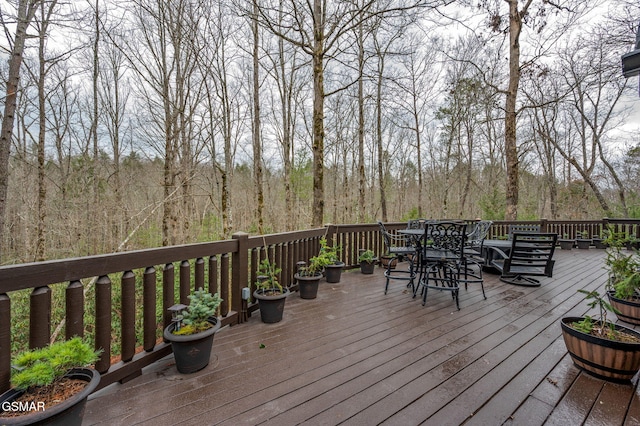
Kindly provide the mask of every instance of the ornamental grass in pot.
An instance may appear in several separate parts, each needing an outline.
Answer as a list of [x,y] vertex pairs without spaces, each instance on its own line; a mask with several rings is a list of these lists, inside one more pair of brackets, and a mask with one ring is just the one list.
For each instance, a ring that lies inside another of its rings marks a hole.
[[261,318],[263,323],[276,323],[282,321],[286,299],[290,291],[281,285],[278,280],[278,275],[282,270],[265,258],[261,262],[258,268],[258,281],[255,283],[256,289],[253,294],[254,298],[258,300]]
[[633,378],[640,368],[640,334],[636,331],[611,322],[607,320],[607,312],[615,312],[615,308],[596,291],[578,290],[585,295],[591,309],[597,307],[599,311],[599,318],[593,318],[587,315],[583,317],[566,317],[561,320],[562,335],[568,351],[575,365],[590,374],[602,379],[619,382],[627,382]]
[[66,341],[57,342],[43,348],[26,351],[15,358],[12,363],[13,368],[11,380],[13,388],[0,395],[0,425],[21,424],[81,425],[87,398],[100,384],[100,374],[94,369],[88,367],[98,359],[99,352],[93,350],[89,344],[77,337]]
[[164,329],[163,337],[171,343],[177,370],[181,373],[188,374],[201,370],[209,364],[214,336],[221,326],[220,321],[215,315],[222,300],[218,293],[212,294],[200,288],[189,295],[190,304],[178,314],[172,323]]

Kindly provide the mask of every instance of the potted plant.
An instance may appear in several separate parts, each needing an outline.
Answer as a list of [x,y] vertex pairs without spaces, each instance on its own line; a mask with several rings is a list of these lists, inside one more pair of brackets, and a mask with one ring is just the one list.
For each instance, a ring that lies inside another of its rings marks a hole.
[[331,283],[339,283],[341,278],[341,273],[345,264],[339,260],[339,254],[341,250],[341,246],[328,246],[325,236],[319,240],[321,246],[320,251],[316,257],[319,258],[318,262],[324,264],[326,282]]
[[569,353],[575,365],[579,368],[597,377],[607,380],[621,382],[626,382],[633,378],[640,368],[640,332],[607,321],[607,311],[614,312],[615,308],[611,305],[595,291],[578,290],[586,295],[586,299],[592,300],[589,304],[590,308],[598,307],[600,316],[598,320],[589,316],[581,317],[566,317],[561,320],[562,335]]
[[627,239],[622,233],[609,232],[608,238],[604,241],[608,246],[606,251],[605,266],[608,271],[608,289],[607,294],[611,303],[616,310],[618,318],[629,323],[640,325],[640,255],[636,250],[630,253],[622,251]]
[[580,233],[578,233],[579,237],[576,240],[576,244],[578,249],[589,249],[591,245],[592,241],[589,237],[589,232],[585,230]]
[[98,360],[99,352],[94,351],[89,345],[77,337],[66,341],[54,343],[46,347],[27,351],[16,357],[12,364],[16,369],[11,378],[13,388],[0,395],[0,424],[6,425],[17,424],[46,424],[81,425],[87,398],[99,385],[100,375],[95,369],[86,367]]
[[320,256],[316,256],[309,259],[309,265],[301,265],[294,277],[297,281],[299,289],[299,294],[302,299],[316,299],[320,280],[322,277],[322,272],[325,266],[326,259]]
[[380,266],[386,269],[395,269],[399,260],[397,255],[394,253],[386,253],[380,257]]
[[361,273],[366,274],[373,274],[375,265],[376,258],[373,251],[369,249],[364,250],[359,254],[358,261],[360,263]]
[[609,231],[605,230],[600,234],[595,234],[592,239],[595,248],[598,249],[606,249],[607,245],[605,241],[608,235]]
[[558,239],[558,242],[562,250],[570,250],[574,247],[575,240],[569,238],[568,234],[564,234],[563,237]]
[[281,285],[278,280],[278,275],[282,268],[278,268],[267,259],[265,257],[261,262],[258,268],[258,281],[255,283],[256,289],[253,294],[254,298],[258,300],[261,318],[264,323],[276,323],[282,320],[286,299],[290,291]]
[[212,294],[200,288],[189,295],[190,302],[189,306],[175,305],[184,308],[174,318],[171,324],[165,328],[163,335],[165,339],[171,343],[177,370],[181,373],[188,374],[198,371],[206,367],[209,363],[214,336],[221,326],[220,322],[215,314],[222,300],[218,293]]

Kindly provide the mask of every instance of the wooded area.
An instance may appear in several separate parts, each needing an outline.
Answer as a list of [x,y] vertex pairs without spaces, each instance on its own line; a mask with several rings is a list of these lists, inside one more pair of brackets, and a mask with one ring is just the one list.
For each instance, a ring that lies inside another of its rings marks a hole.
[[323,1],[228,0],[147,0],[117,1],[1,0],[0,11],[5,36],[0,41],[4,87],[0,152],[0,260],[3,264],[228,238],[234,230],[263,233],[305,228],[314,225],[430,217],[502,219],[640,217],[640,142],[637,136],[638,82],[621,76],[620,55],[633,49],[640,13],[640,5],[630,0],[600,2],[528,0],[367,0]]

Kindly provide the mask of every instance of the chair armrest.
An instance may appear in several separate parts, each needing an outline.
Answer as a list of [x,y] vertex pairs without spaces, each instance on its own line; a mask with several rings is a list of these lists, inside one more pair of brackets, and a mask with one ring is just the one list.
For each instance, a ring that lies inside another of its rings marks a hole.
[[504,259],[508,259],[509,257],[505,252],[500,249],[496,247],[487,246],[486,248],[497,254],[500,258]]

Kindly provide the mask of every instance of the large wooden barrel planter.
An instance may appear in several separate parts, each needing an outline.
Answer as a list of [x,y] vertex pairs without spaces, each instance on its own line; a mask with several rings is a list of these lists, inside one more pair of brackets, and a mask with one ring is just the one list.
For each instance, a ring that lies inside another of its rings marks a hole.
[[640,299],[635,298],[631,300],[616,298],[615,295],[615,291],[612,290],[607,292],[609,300],[613,307],[617,309],[616,315],[621,320],[628,323],[636,325],[640,325]]
[[[614,341],[597,337],[574,329],[569,324],[583,320],[579,317],[566,317],[561,320],[562,334],[568,351],[577,367],[595,376],[606,380],[618,382],[627,382],[633,378],[640,368],[640,343],[631,343]],[[616,330],[622,330],[630,334],[640,337],[640,333],[628,328],[615,324]]]

